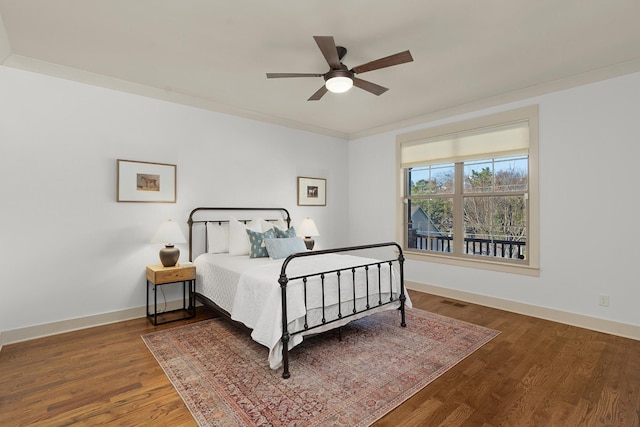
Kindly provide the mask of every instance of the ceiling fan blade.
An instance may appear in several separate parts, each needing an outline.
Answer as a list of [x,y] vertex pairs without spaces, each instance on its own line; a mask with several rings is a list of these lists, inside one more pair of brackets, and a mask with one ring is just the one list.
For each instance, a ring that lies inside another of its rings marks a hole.
[[280,78],[299,77],[322,77],[323,75],[324,74],[308,73],[266,73],[268,79],[269,78]]
[[313,94],[308,100],[309,101],[313,101],[320,100],[325,93],[327,93],[328,90],[324,84],[320,89]]
[[335,42],[333,36],[313,36],[316,42],[327,62],[333,71],[334,70],[341,69],[342,67]]
[[357,74],[392,66],[413,61],[413,59],[409,50],[402,52],[382,58],[373,61],[354,67],[350,70]]
[[388,88],[383,87],[374,83],[357,78],[353,77],[353,85],[374,94],[378,96],[387,91]]

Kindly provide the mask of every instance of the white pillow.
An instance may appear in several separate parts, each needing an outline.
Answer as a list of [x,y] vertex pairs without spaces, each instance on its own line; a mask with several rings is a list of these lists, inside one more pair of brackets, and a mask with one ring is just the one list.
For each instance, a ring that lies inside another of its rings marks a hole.
[[246,225],[233,217],[230,217],[229,222],[229,255],[248,255],[250,252],[250,243],[248,234],[246,232],[247,229],[257,232],[262,232],[260,218],[256,218],[254,219]]
[[284,230],[288,229],[285,222],[284,219],[280,219],[272,221],[268,221],[261,218],[257,218],[253,220],[257,220],[260,222],[261,226],[262,232],[265,232],[269,230],[274,228],[274,226]]
[[262,218],[253,218],[255,219],[251,222],[255,221],[259,222],[261,229],[258,231],[265,232],[273,228],[274,224],[265,220]]
[[206,224],[207,230],[208,253],[225,253],[229,252],[229,224],[225,223],[209,222]]
[[288,228],[284,219],[280,218],[280,219],[271,222],[275,225],[275,226],[281,229],[286,231],[287,229]]

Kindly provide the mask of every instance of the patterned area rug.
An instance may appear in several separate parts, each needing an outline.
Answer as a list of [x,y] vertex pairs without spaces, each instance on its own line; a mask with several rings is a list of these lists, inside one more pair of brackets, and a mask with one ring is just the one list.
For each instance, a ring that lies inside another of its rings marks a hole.
[[281,379],[282,369],[270,370],[267,360],[267,349],[251,340],[247,332],[227,319],[213,319],[143,335],[143,340],[160,364],[200,426],[367,426],[380,418],[497,335],[497,331],[416,309],[407,309],[407,328],[400,327],[400,313],[396,310],[386,311],[352,322],[343,328],[341,341],[336,330],[309,338],[290,352],[290,379]]

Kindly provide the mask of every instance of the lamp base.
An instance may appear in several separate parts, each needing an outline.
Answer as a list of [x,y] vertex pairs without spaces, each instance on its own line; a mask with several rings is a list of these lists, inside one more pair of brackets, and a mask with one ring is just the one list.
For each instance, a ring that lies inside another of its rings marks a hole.
[[160,250],[159,255],[161,263],[165,267],[172,267],[176,265],[178,261],[180,253],[179,249],[173,245],[167,244],[164,248]]
[[312,250],[314,246],[315,242],[311,237],[304,237],[304,239],[303,239],[307,249],[310,250]]

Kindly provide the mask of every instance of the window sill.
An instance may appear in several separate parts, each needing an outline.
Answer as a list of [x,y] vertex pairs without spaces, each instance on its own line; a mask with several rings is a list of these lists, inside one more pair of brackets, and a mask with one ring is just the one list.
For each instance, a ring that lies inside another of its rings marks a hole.
[[470,268],[509,273],[535,277],[539,277],[539,268],[526,265],[506,263],[502,262],[487,260],[486,259],[478,260],[433,254],[429,254],[413,251],[410,249],[403,249],[405,258],[418,261],[439,263],[444,264]]

